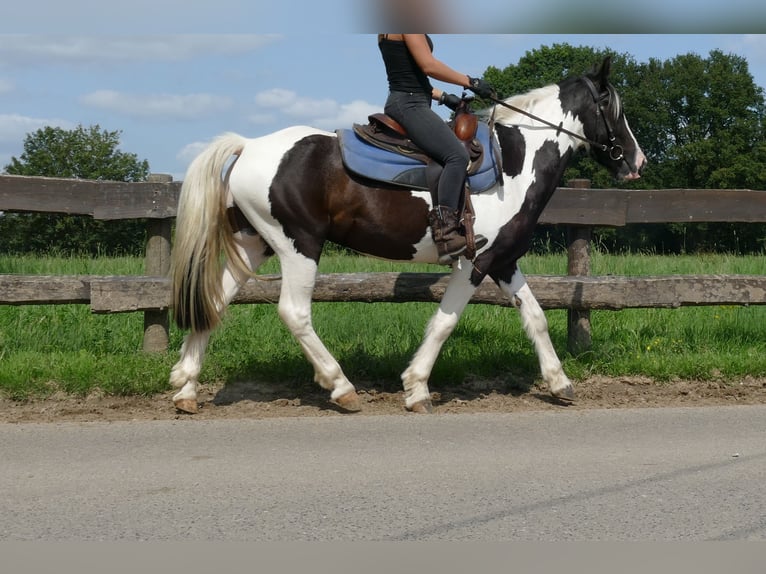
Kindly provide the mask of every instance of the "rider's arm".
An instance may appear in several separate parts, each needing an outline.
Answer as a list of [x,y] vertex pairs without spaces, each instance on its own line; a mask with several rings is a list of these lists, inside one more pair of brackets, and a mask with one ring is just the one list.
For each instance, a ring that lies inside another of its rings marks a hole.
[[[401,34],[407,46],[415,61],[426,75],[437,80],[463,87],[469,86],[469,79],[467,75],[459,73],[434,57],[424,34]],[[434,100],[438,98],[434,94]]]

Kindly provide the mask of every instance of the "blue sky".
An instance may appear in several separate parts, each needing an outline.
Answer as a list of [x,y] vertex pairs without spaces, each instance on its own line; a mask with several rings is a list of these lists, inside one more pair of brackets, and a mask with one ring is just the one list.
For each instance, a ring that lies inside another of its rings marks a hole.
[[[153,171],[181,179],[190,160],[211,137],[228,130],[255,137],[293,124],[306,124],[330,130],[347,126],[382,108],[386,95],[385,74],[373,35],[317,27],[274,25],[282,33],[239,33],[247,26],[238,18],[237,1],[226,4],[230,9],[211,22],[205,34],[205,20],[194,20],[182,10],[188,2],[170,1],[162,5],[168,9],[177,8],[178,17],[170,21],[172,32],[162,32],[163,18],[147,19],[138,34],[139,12],[129,11],[121,4],[110,8],[111,33],[105,25],[95,34],[80,21],[71,27],[55,26],[57,18],[71,18],[71,14],[56,11],[72,3],[51,3],[46,17],[27,27],[29,12],[38,2],[31,0],[24,4],[15,3],[0,28],[0,169],[21,152],[25,135],[48,124],[67,128],[98,124],[104,129],[121,131],[121,149],[148,160]],[[527,51],[560,42],[611,49],[633,55],[640,63],[651,58],[668,59],[691,51],[705,57],[713,48],[745,57],[757,84],[766,88],[766,34],[590,34],[435,35],[436,56],[454,68],[477,76],[490,64],[501,68],[518,61]],[[276,3],[262,3],[265,10],[281,10]],[[252,28],[259,30],[269,26],[254,19]],[[315,18],[326,18],[327,12],[316,10]],[[265,14],[277,21],[285,15]],[[344,20],[341,28],[354,28]],[[455,92],[460,89],[436,84]],[[327,0],[330,5],[346,0]],[[65,27],[68,34],[54,33]],[[328,4],[312,2],[309,7]],[[479,0],[489,6],[492,0]]]

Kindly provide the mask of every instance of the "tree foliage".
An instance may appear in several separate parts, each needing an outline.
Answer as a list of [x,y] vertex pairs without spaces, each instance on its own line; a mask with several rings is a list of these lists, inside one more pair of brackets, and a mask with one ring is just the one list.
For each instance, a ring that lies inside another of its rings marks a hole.
[[[502,69],[489,67],[484,74],[503,98],[586,72],[608,55],[612,58],[612,82],[620,93],[630,125],[650,162],[641,180],[620,185],[628,188],[661,189],[671,188],[748,189],[766,190],[766,107],[763,89],[755,84],[744,58],[713,49],[707,57],[689,53],[664,61],[653,59],[639,64],[632,56],[594,48],[557,44],[528,52],[515,64]],[[766,248],[766,224],[672,224],[599,230],[598,237],[610,249],[630,249],[675,252],[706,250],[760,252]],[[590,179],[594,188],[608,188],[616,185],[607,172],[585,155],[576,159],[565,173],[563,183],[572,178]],[[561,235],[549,230],[539,242],[562,241]]]
[[[139,160],[136,154],[122,152],[118,149],[120,132],[103,130],[97,125],[87,127],[79,126],[71,131],[56,127],[45,127],[27,135],[19,158],[13,157],[4,170],[11,175],[19,175],[121,181],[144,181],[150,171],[147,160]],[[42,213],[38,214],[5,214],[0,220],[0,250],[13,253],[42,253],[137,254],[143,253],[145,237],[145,222],[138,220],[129,220],[106,223],[89,217]]]

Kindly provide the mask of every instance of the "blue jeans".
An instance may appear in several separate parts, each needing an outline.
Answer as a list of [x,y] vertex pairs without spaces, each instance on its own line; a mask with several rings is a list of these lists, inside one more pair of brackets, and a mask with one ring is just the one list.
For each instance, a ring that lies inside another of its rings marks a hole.
[[424,94],[401,92],[390,92],[383,111],[406,129],[411,140],[442,167],[434,172],[428,171],[429,184],[438,178],[438,195],[436,203],[454,210],[458,209],[463,191],[469,159],[468,152],[444,120],[431,109],[431,99]]

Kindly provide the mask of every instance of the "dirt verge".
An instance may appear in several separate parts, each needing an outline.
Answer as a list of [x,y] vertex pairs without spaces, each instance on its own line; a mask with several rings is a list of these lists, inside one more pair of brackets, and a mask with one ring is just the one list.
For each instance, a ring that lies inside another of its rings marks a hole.
[[[363,411],[352,415],[344,414],[328,401],[327,394],[320,389],[286,384],[240,382],[223,385],[202,385],[199,414],[181,415],[173,408],[170,391],[149,397],[118,397],[95,393],[85,397],[75,397],[60,393],[45,399],[20,402],[0,398],[0,423],[122,421],[127,420],[219,419],[318,416],[405,415],[402,392],[383,392],[373,383],[356,385],[363,404]],[[690,381],[658,382],[642,377],[595,377],[575,383],[577,400],[569,405],[552,398],[544,387],[535,384],[523,389],[513,388],[499,381],[479,380],[440,389],[432,394],[436,413],[514,412],[535,410],[699,406],[751,404],[766,404],[766,378],[746,378],[734,381]]]

